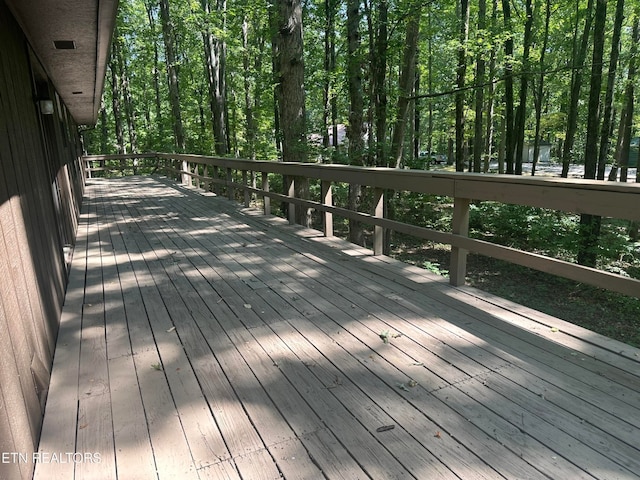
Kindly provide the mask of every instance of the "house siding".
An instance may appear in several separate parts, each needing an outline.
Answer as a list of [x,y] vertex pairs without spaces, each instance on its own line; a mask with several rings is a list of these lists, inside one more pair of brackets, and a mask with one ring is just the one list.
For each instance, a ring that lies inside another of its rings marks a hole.
[[[83,190],[83,180],[80,161],[81,151],[77,129],[31,50],[23,32],[4,2],[0,0],[0,124],[0,479],[30,479],[33,471],[32,452],[37,449],[55,344],[67,279],[67,259],[64,252],[72,249]],[[36,99],[52,98],[55,108],[54,115],[40,115]]]

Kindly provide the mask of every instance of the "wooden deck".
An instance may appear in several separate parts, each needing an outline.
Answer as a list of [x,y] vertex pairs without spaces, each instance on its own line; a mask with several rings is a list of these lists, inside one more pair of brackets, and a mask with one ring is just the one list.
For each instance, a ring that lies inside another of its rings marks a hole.
[[235,205],[223,199],[146,176],[111,180],[89,180],[57,347],[40,446],[42,461],[36,467],[36,479],[152,479],[413,479],[623,479],[640,478],[640,351],[540,313],[470,288],[452,288],[442,278],[345,243]]

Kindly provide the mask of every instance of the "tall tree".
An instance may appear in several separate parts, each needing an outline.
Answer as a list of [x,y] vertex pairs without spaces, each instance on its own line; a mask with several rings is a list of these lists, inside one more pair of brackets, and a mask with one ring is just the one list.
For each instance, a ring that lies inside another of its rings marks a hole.
[[132,96],[129,79],[128,65],[128,61],[123,52],[125,48],[123,40],[119,35],[114,38],[113,46],[118,66],[120,85],[120,91],[124,104],[124,110],[127,126],[127,130],[129,138],[130,151],[135,152],[138,150],[137,143],[136,111]]
[[[595,179],[597,166],[600,98],[602,83],[603,58],[605,35],[607,0],[597,0],[594,26],[592,63],[585,152],[585,169],[584,178],[589,179]],[[592,215],[582,214],[580,222],[580,239],[578,251],[578,263],[582,265],[595,266],[597,258],[597,244],[601,225],[600,217]]]
[[[338,120],[337,101],[335,89],[336,51],[336,42],[335,21],[337,5],[336,0],[324,0],[325,19],[324,42],[324,68],[323,103],[323,145],[326,149],[330,147],[330,136],[333,140],[333,145],[334,149],[338,147]],[[331,135],[328,133],[331,128]]]
[[[113,42],[109,66],[111,74],[111,87],[112,110],[115,126],[115,134],[117,150],[118,155],[127,153],[122,122],[121,99],[121,79],[120,64],[118,60],[118,50],[119,46],[118,42]],[[118,36],[117,29],[113,36]]]
[[405,43],[399,83],[399,92],[397,106],[397,115],[394,126],[391,148],[391,160],[395,168],[399,168],[402,162],[404,141],[407,122],[410,99],[413,93],[416,77],[415,72],[421,12],[420,7],[416,7],[407,19]]
[[276,44],[276,75],[279,86],[278,102],[280,122],[282,133],[282,155],[283,161],[307,161],[307,155],[304,77],[303,42],[303,28],[302,5],[301,0],[275,0],[277,17]]
[[211,23],[216,19],[224,19],[226,15],[226,0],[217,0],[213,9],[211,0],[200,0],[202,11],[204,12],[205,24],[202,34],[205,56],[204,54],[207,79],[215,149],[216,154],[221,155],[228,153],[229,140],[228,135],[226,114],[227,110],[226,101],[226,89],[225,54],[226,50],[224,41],[220,39],[218,35],[214,35]]
[[532,39],[533,15],[532,0],[526,0],[525,9],[526,20],[525,21],[525,29],[523,43],[522,70],[520,77],[520,92],[519,105],[516,114],[514,133],[516,138],[515,161],[515,175],[522,175],[522,164],[525,142],[525,123],[527,111],[527,95],[529,76],[529,61]]
[[165,58],[167,67],[169,90],[169,97],[173,118],[173,124],[175,145],[179,152],[184,152],[186,148],[186,142],[184,128],[182,118],[182,110],[181,106],[177,67],[177,60],[174,42],[174,30],[169,8],[168,0],[159,0],[160,4],[160,8],[163,37],[165,48]]
[[514,97],[513,80],[514,44],[511,14],[511,7],[510,0],[502,0],[504,24],[506,33],[505,48],[505,83],[505,120],[505,130],[504,134],[505,148],[506,173],[511,174],[515,173],[514,165],[515,145]]
[[[486,154],[483,169],[485,173],[489,171],[491,161],[493,157],[495,129],[494,124],[496,97],[495,93],[496,63],[496,48],[492,46],[489,58],[489,70],[488,77],[489,79],[487,105],[487,116],[485,140],[485,149]],[[492,5],[491,25],[494,29],[497,22],[498,0],[493,0]],[[503,169],[503,162],[499,160],[499,169]]]
[[606,92],[604,102],[603,116],[601,125],[600,142],[597,160],[597,178],[604,181],[605,175],[605,168],[610,148],[610,139],[613,111],[613,103],[616,75],[620,50],[620,43],[624,13],[624,0],[617,0],[613,32],[611,42],[611,48]]
[[388,101],[386,81],[388,45],[388,21],[389,23],[388,12],[389,7],[387,0],[378,0],[377,5],[378,16],[375,40],[370,56],[371,60],[373,91],[373,96],[375,107],[375,114],[376,124],[375,128],[376,150],[376,165],[384,165],[387,163],[386,158],[387,112],[387,105]]
[[[486,70],[485,53],[482,48],[479,48],[476,57],[475,117],[474,130],[473,163],[473,172],[481,172],[481,167],[482,155],[484,151],[484,131],[483,126],[485,82]],[[478,34],[482,39],[486,34],[486,0],[479,0],[478,5],[477,26],[478,30]],[[482,40],[478,42],[482,46],[484,43]]]
[[[578,123],[578,109],[582,84],[584,63],[586,59],[593,16],[593,4],[594,0],[588,0],[585,16],[584,28],[579,43],[577,37],[575,40],[572,58],[572,73],[571,88],[569,98],[569,105],[567,115],[567,122],[565,138],[563,145],[562,158],[562,177],[567,178],[573,154],[573,150]],[[576,2],[576,26],[575,31],[577,34],[580,16],[578,9],[579,3]]]
[[546,53],[549,40],[549,34],[551,14],[551,0],[546,0],[545,5],[545,22],[542,45],[540,51],[539,67],[540,71],[534,95],[535,111],[535,122],[534,145],[531,176],[535,175],[537,163],[540,152],[540,147],[541,137],[540,139],[543,100],[545,80],[545,65]]
[[145,0],[145,9],[147,16],[148,23],[153,46],[153,79],[155,122],[158,129],[157,141],[162,142],[164,139],[164,126],[162,110],[162,105],[160,89],[159,50],[156,32],[156,14],[154,11],[157,6],[155,0]]
[[[632,132],[635,98],[636,63],[637,47],[640,40],[640,6],[635,6],[633,17],[632,38],[630,48],[626,82],[624,90],[623,103],[617,145],[615,155],[616,162],[610,173],[609,180],[616,180],[618,168],[620,168],[620,182],[628,182],[628,162]],[[640,168],[638,168],[636,181],[640,182]]]
[[[349,127],[348,134],[349,142],[348,151],[349,163],[353,165],[364,165],[364,104],[362,84],[360,41],[360,24],[361,16],[359,0],[347,0],[347,78],[350,108],[349,113]],[[362,227],[359,222],[349,219],[349,241],[363,246],[364,238]],[[361,204],[362,189],[361,185],[349,184],[349,208],[356,211]]]
[[467,44],[469,33],[469,23],[470,9],[468,0],[460,0],[460,9],[461,15],[458,52],[458,61],[456,73],[456,84],[458,89],[455,101],[456,105],[455,109],[456,161],[456,171],[463,171],[466,162],[464,145],[465,135],[465,90],[467,63]]
[[[304,78],[303,43],[303,21],[301,0],[275,0],[277,22],[275,55],[277,71],[276,76],[279,84],[278,93],[278,105],[280,125],[282,133],[282,159],[286,162],[306,162],[308,158],[306,136],[306,124]],[[309,194],[308,178],[295,178],[294,182],[296,198],[308,198]],[[309,209],[297,208],[296,213],[296,223],[309,226],[311,220]]]

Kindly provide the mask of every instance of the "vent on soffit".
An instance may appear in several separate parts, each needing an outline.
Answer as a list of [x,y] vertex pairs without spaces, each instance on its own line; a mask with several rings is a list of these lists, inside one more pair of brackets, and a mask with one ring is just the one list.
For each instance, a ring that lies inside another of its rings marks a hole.
[[53,42],[56,49],[59,50],[72,50],[76,49],[75,41],[71,40],[57,40]]

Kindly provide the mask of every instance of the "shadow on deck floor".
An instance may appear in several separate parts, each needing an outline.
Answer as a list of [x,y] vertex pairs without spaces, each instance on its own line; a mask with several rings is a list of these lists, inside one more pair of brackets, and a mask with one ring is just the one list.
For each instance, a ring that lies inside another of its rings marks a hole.
[[[418,479],[635,478],[640,470],[640,387],[638,350],[471,288],[452,288],[435,275],[339,241],[215,197],[149,177],[130,177],[111,180],[93,179],[88,186],[57,347],[40,446],[43,461],[36,466],[35,479],[141,478],[218,479],[414,478]],[[55,461],[51,454],[74,453],[70,461]]]

